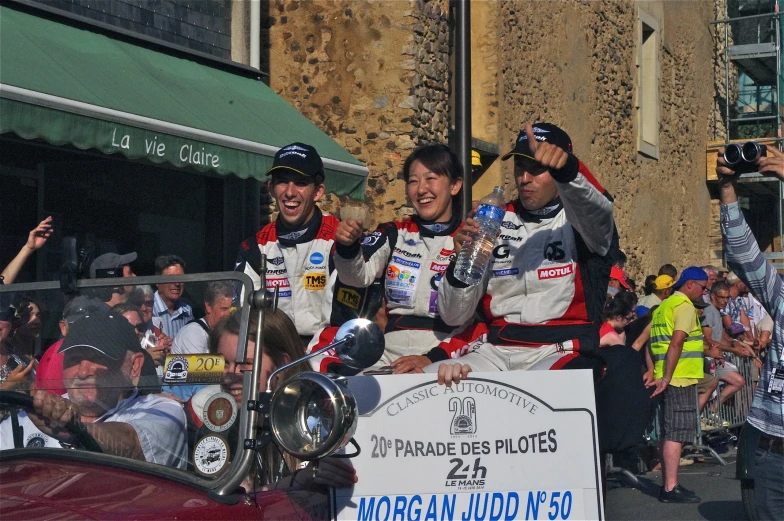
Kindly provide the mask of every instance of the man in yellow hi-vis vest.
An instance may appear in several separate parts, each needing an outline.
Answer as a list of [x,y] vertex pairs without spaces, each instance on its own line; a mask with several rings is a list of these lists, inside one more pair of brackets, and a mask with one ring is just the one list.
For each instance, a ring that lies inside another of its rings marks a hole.
[[663,484],[659,498],[661,502],[678,502],[699,503],[700,499],[695,493],[684,488],[678,482],[678,471],[683,443],[694,440],[697,423],[697,397],[696,386],[703,377],[703,333],[695,307],[693,303],[701,300],[706,289],[707,273],[699,267],[689,267],[684,270],[673,287],[677,290],[661,303],[654,312],[651,327],[651,353],[654,363],[654,381],[650,386],[656,387],[652,396],[663,393],[663,413],[662,454]]

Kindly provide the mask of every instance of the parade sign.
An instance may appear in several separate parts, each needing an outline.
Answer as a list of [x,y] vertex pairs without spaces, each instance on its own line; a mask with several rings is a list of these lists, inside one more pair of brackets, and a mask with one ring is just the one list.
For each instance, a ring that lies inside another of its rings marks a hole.
[[520,519],[604,519],[592,373],[588,371],[516,371],[472,374],[469,379],[449,387],[438,384],[433,375],[362,376],[349,379],[349,385],[357,399],[361,417],[354,437],[362,452],[351,460],[360,481],[352,488],[334,490],[334,520],[437,520],[466,521],[471,519],[494,521]]

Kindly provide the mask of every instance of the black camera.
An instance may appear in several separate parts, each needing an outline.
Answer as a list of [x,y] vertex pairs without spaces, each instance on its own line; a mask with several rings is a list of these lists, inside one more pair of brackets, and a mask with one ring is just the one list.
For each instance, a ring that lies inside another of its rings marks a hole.
[[24,369],[31,361],[27,356],[21,355],[11,354],[5,366],[12,370],[21,365]]
[[727,165],[733,169],[738,174],[754,172],[758,171],[758,166],[754,163],[761,157],[765,157],[767,150],[765,146],[757,142],[749,141],[742,145],[735,143],[730,144],[725,147],[724,155],[724,159]]

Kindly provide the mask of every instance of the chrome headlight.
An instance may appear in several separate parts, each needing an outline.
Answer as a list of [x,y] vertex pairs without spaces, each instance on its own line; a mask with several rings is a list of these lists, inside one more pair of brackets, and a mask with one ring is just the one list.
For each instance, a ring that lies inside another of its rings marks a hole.
[[357,426],[358,412],[355,399],[351,392],[341,381],[340,377],[320,373],[307,372],[296,375],[286,381],[277,389],[272,398],[270,420],[271,430],[278,444],[289,453],[301,460],[314,460],[335,452],[345,446],[353,436]]

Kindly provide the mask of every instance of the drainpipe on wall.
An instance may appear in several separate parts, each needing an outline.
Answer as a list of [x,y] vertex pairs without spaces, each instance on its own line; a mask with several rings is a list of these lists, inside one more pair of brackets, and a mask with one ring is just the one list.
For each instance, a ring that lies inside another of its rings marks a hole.
[[462,191],[462,217],[464,220],[472,205],[472,178],[471,137],[472,133],[471,106],[471,57],[470,34],[470,0],[454,0],[456,24],[455,37],[455,113],[456,153],[464,167],[464,179]]
[[260,23],[261,9],[260,0],[250,0],[250,36],[249,40],[250,50],[249,54],[250,56],[250,66],[256,69],[260,69]]

